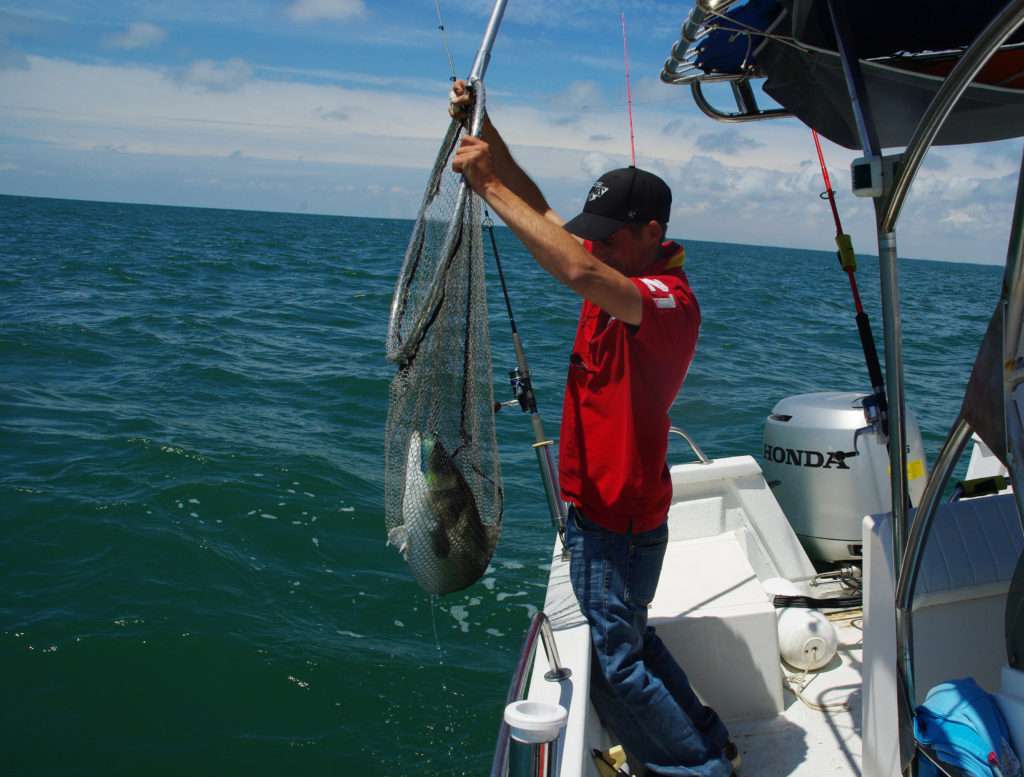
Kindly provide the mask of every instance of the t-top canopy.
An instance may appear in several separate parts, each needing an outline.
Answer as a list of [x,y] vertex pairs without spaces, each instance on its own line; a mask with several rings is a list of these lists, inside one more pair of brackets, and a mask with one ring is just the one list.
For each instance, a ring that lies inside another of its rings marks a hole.
[[[696,80],[736,77],[765,77],[764,91],[783,107],[832,141],[849,148],[860,147],[827,2],[823,0],[751,0],[741,4],[722,3],[704,19],[707,32],[695,45],[693,64],[702,74]],[[861,61],[865,85],[878,128],[882,147],[905,146],[931,99],[965,48],[1004,6],[1003,0],[937,0],[926,4],[862,0],[844,3],[851,47]],[[989,141],[1024,135],[1024,31],[1018,31],[990,62],[963,96],[934,143],[941,145]]]

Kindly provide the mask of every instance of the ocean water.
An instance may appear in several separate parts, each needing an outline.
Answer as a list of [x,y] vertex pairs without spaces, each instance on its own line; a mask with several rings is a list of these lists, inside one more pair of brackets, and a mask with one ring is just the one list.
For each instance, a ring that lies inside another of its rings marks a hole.
[[[485,579],[463,592],[435,600],[419,590],[383,534],[382,439],[392,367],[382,354],[391,291],[411,222],[0,197],[0,575],[1,740],[5,775],[477,775],[487,773],[509,678],[529,618],[542,603],[552,540],[525,416],[506,409],[498,420],[507,498],[502,541]],[[690,241],[687,269],[703,308],[704,323],[696,360],[672,415],[712,457],[759,452],[764,418],[783,396],[814,390],[864,388],[866,381],[846,279],[831,253]],[[921,425],[931,463],[952,420],[1001,284],[1001,267],[902,260],[907,398]],[[565,366],[579,302],[537,268],[506,230],[498,230],[504,264],[545,423],[557,434]],[[497,287],[490,304],[497,395],[508,398],[504,375],[515,364]],[[880,343],[877,260],[866,257],[857,276]],[[673,461],[688,458],[683,442],[669,447]]]

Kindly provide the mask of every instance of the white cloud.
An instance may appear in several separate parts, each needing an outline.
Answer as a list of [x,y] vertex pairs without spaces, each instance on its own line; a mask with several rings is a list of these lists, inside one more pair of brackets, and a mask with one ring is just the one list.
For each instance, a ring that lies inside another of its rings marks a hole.
[[585,113],[594,111],[604,106],[605,102],[600,86],[595,81],[579,80],[570,83],[565,90],[551,98],[550,102],[557,110],[575,113]]
[[970,212],[970,208],[951,209],[940,221],[961,226],[971,224],[977,220]]
[[610,169],[613,169],[612,162],[608,156],[601,153],[594,152],[584,155],[581,161],[581,168],[588,178],[595,180]]
[[289,16],[293,19],[301,22],[321,20],[336,20],[361,17],[365,15],[366,11],[364,0],[296,0],[287,10]]
[[234,58],[221,63],[210,60],[200,60],[193,63],[181,77],[182,81],[187,84],[215,91],[233,91],[239,89],[253,77],[253,67],[243,59]]
[[[263,67],[240,60],[195,62],[183,78],[153,67],[82,64],[30,56],[27,70],[0,70],[0,132],[7,140],[3,161],[5,191],[14,191],[12,180],[28,181],[29,171],[90,170],[93,179],[108,165],[117,171],[121,198],[234,207],[293,208],[308,201],[310,211],[412,217],[446,124],[444,83],[420,93],[334,83],[309,83],[260,77]],[[743,133],[763,145],[744,144],[738,153],[700,153],[697,139],[712,127],[685,116],[673,135],[661,132],[680,111],[647,109],[636,117],[638,164],[664,177],[673,186],[675,206],[669,231],[674,237],[833,249],[833,228],[828,206],[817,197],[823,187],[809,132],[794,121],[765,123]],[[978,166],[974,147],[943,148],[947,170],[921,170],[898,226],[901,256],[1003,260],[1016,181],[1009,160],[995,170]],[[515,155],[563,215],[578,212],[590,183],[604,171],[629,164],[628,125],[620,108],[598,108],[587,114],[583,127],[556,127],[547,101],[522,104],[499,98],[488,107]],[[877,251],[871,203],[851,197],[848,164],[854,153],[826,143],[826,154],[844,223],[862,253]],[[22,191],[47,196],[88,196],[92,183],[83,180],[77,190],[24,186]],[[575,87],[584,104],[600,91]],[[186,179],[205,180],[203,192],[185,186]],[[255,191],[267,192],[266,197],[248,198]]]
[[124,49],[130,50],[144,48],[158,44],[166,38],[166,32],[156,25],[146,22],[134,22],[129,25],[126,31],[115,35],[108,36],[104,41],[104,45],[111,48]]
[[13,47],[0,35],[0,70],[27,70],[29,65],[27,56],[21,51]]
[[[415,77],[405,73],[397,75],[383,75],[364,73],[353,71],[343,71],[319,68],[303,68],[269,65],[259,65],[260,74],[272,74],[300,80],[311,80],[353,84],[359,86],[401,87],[403,91],[432,92],[441,95],[446,94],[451,85],[440,79],[431,79]],[[488,95],[493,96],[496,92],[489,90]]]

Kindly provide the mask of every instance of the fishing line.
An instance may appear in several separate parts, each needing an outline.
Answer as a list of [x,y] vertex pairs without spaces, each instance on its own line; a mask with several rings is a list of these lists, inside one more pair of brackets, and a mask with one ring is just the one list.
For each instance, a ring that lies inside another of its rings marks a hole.
[[444,45],[449,62],[451,72],[450,81],[454,83],[457,79],[457,75],[454,60],[448,42],[445,26],[442,17],[440,5],[440,0],[435,0],[435,5],[438,21],[438,29],[441,33]]
[[[446,669],[445,654],[439,639],[436,615],[439,597],[435,594],[430,594],[429,599],[434,640],[438,655],[438,664],[441,669]],[[446,700],[445,705],[448,719],[443,731],[444,734],[453,734],[456,729],[456,722],[453,705]],[[448,699],[451,695],[444,677],[446,673],[442,672],[441,689],[443,698]],[[443,737],[448,745],[448,752],[449,756],[453,755],[454,747],[450,736]]]
[[627,109],[629,121],[630,141],[630,145],[632,161],[632,166],[636,167],[636,156],[634,134],[634,127],[632,111],[631,83],[630,78],[629,59],[626,26],[624,11],[620,11],[620,17],[623,39],[627,101]]

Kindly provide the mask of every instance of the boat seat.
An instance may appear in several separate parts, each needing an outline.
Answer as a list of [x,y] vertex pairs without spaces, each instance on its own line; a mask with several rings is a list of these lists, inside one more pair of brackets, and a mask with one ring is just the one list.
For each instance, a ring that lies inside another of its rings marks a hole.
[[[958,677],[971,675],[987,690],[994,691],[999,687],[1001,667],[1006,662],[1004,621],[1007,594],[1024,542],[1013,495],[1002,495],[988,498],[964,500],[940,506],[927,542],[914,600],[915,684],[920,702],[934,684]],[[935,645],[943,645],[942,651],[928,648]]]
[[707,463],[696,462],[672,466],[673,500],[669,512],[669,541],[659,585],[648,618],[687,674],[698,695],[727,721],[774,717],[784,708],[775,608],[760,582],[769,578],[806,579],[815,572],[765,480],[760,466],[750,455],[718,459]]
[[[916,703],[920,703],[930,688],[943,681],[970,676],[991,693],[999,689],[1002,666],[1006,663],[1004,622],[1007,593],[1024,541],[1012,493],[948,503],[939,507],[924,551],[913,606],[914,655]],[[893,605],[895,587],[892,573],[891,514],[864,518],[864,560],[865,584],[863,777],[898,777],[898,764],[896,657],[896,632]]]
[[686,673],[703,702],[713,707],[725,721],[772,717],[783,710],[782,680],[779,659],[775,610],[748,560],[745,548],[750,541],[744,528],[731,532],[697,539],[669,541],[658,589],[649,611],[649,621]]

